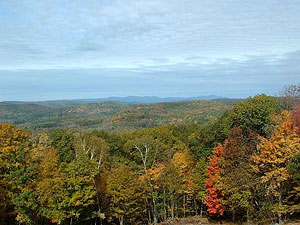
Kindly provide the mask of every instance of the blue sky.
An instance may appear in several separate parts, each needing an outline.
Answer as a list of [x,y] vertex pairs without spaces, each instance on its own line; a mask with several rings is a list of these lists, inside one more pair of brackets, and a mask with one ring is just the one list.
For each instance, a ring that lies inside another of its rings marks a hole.
[[284,85],[300,82],[300,0],[253,0],[249,1],[233,0],[71,0],[0,0],[0,100],[35,100],[85,98],[134,95],[179,96],[187,97],[213,94],[228,97],[244,97],[260,93],[277,94]]

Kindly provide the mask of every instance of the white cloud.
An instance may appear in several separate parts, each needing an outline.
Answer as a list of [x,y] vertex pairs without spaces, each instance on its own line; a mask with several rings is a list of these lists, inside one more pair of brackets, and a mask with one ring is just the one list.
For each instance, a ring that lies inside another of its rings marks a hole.
[[175,58],[186,58],[194,56],[209,58],[213,60],[217,58],[233,58],[251,54],[253,55],[285,53],[300,49],[300,17],[299,13],[300,7],[298,0],[288,0],[284,2],[275,0],[270,5],[270,0],[241,1],[237,0],[189,0],[185,1],[173,0],[125,0],[85,0],[45,0],[41,1],[27,0],[1,1],[0,6],[2,13],[0,17],[0,69],[23,68],[33,69],[38,68],[71,68],[75,66],[84,68],[97,67],[125,67],[120,65],[131,65],[138,61],[146,62],[154,58],[164,58],[168,60]]
[[[104,95],[155,95],[185,95],[189,96],[211,94],[220,88],[218,95],[234,96],[251,94],[264,90],[269,93],[277,89],[285,82],[299,81],[300,19],[300,7],[299,0],[253,0],[249,1],[231,0],[105,0],[21,0],[0,1],[0,95],[15,98],[22,97],[24,92],[28,92],[28,98],[38,95],[27,91],[32,89],[38,91],[47,90],[50,94],[45,93],[43,98],[54,98],[66,95],[71,95],[74,90],[82,97],[100,97]],[[226,87],[221,87],[222,83],[226,83]],[[96,83],[90,85],[92,79]],[[134,84],[139,84],[137,89]],[[31,83],[35,84],[33,89]]]

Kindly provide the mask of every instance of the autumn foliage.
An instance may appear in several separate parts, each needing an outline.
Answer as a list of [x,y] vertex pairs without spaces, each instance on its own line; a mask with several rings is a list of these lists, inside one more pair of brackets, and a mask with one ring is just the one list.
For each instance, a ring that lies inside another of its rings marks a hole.
[[293,129],[297,129],[296,130],[299,136],[300,134],[300,105],[298,105],[296,109],[293,111],[292,112],[292,125]]
[[26,132],[12,125],[0,124],[0,225],[70,224],[74,225],[89,224],[125,225],[130,224],[156,224],[178,218],[184,218],[196,215],[252,224],[274,224],[285,219],[300,218],[300,108],[293,111],[279,111],[274,98],[262,95],[237,103],[220,118],[214,122],[201,126],[193,124],[178,126],[174,125],[119,132],[113,131],[92,131],[67,129]]
[[225,153],[224,148],[222,144],[219,144],[218,146],[214,148],[214,153],[209,159],[209,166],[207,167],[208,173],[208,178],[205,183],[208,192],[205,203],[206,204],[208,208],[208,212],[214,214],[218,215],[222,215],[224,214],[224,210],[223,206],[221,202],[222,200],[221,193],[217,186],[217,181],[218,177],[220,174],[220,162]]

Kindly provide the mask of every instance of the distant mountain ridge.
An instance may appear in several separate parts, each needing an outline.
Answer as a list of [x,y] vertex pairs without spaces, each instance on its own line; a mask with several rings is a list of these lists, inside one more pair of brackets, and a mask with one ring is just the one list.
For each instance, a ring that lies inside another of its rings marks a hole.
[[91,101],[113,101],[131,103],[152,103],[171,102],[183,101],[200,100],[212,100],[221,98],[221,97],[214,95],[210,95],[208,96],[188,97],[168,97],[148,96],[137,96],[117,97],[113,97],[103,98],[91,99]]
[[48,106],[54,105],[69,104],[73,105],[84,104],[92,103],[111,102],[129,103],[134,104],[151,104],[155,103],[174,102],[182,101],[203,100],[209,100],[226,99],[228,98],[223,98],[219,96],[213,95],[208,95],[208,96],[186,97],[169,97],[147,96],[133,96],[119,97],[111,96],[113,97],[99,98],[77,99],[56,100],[34,101],[27,102],[25,101],[5,101],[3,102],[9,103],[20,104],[27,103],[31,103]]

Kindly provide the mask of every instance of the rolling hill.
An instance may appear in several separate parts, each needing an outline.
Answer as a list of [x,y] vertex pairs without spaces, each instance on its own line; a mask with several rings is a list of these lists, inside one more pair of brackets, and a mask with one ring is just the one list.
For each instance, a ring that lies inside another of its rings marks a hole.
[[0,103],[0,123],[11,123],[22,127],[34,129],[56,128],[63,127],[90,129],[122,130],[125,129],[135,129],[143,127],[151,127],[169,124],[180,124],[185,123],[202,124],[212,120],[221,115],[226,110],[232,107],[233,103],[238,100],[222,99],[217,100],[197,100],[189,101],[169,102],[150,104],[139,104],[115,102],[95,102],[91,103],[74,101],[30,102],[4,102]]

